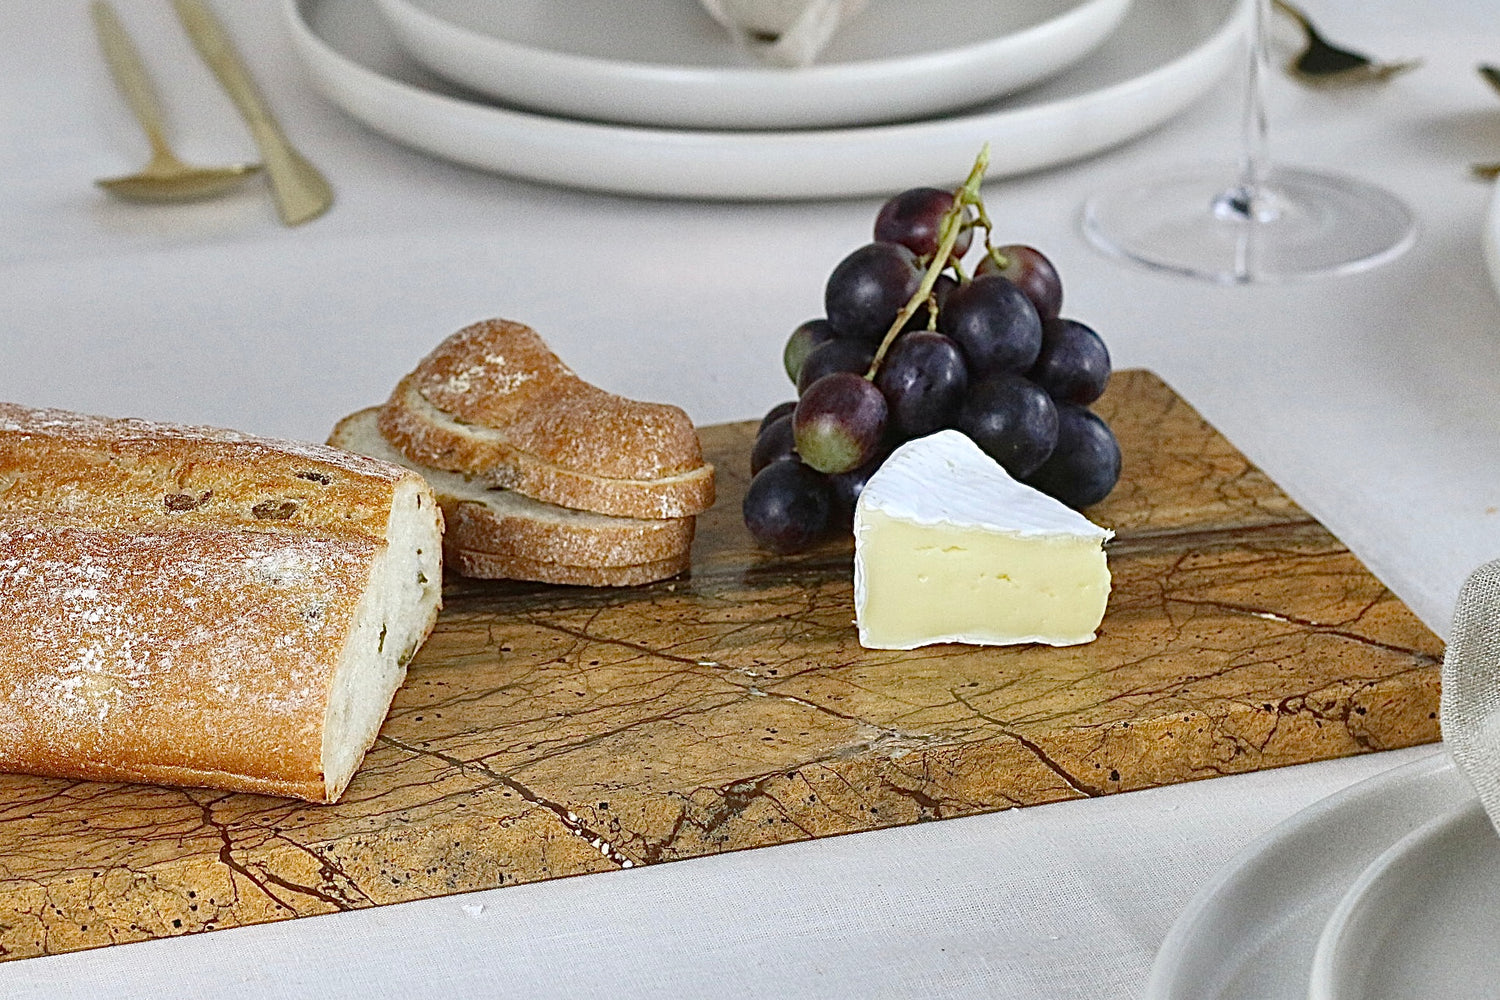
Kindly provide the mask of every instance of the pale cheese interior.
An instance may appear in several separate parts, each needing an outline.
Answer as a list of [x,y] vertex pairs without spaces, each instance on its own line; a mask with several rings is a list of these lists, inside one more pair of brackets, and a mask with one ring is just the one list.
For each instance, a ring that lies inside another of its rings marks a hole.
[[947,641],[983,644],[1039,643],[1069,645],[1091,641],[1104,613],[1110,589],[1110,576],[1100,538],[1060,534],[1027,534],[945,523],[925,524],[894,517],[878,509],[861,510],[856,561],[856,615],[862,644],[871,648],[907,649]]

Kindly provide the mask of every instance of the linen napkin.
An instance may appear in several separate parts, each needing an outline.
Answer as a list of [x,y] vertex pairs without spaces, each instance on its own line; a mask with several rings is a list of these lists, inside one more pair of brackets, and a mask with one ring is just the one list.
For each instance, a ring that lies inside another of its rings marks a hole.
[[791,68],[809,66],[831,39],[840,23],[864,7],[866,0],[701,0],[702,5],[721,24],[732,31],[749,50],[764,62]]
[[1500,559],[1477,568],[1462,587],[1457,602],[1442,669],[1441,726],[1443,737],[1459,768],[1472,784],[1492,822],[1500,830]]

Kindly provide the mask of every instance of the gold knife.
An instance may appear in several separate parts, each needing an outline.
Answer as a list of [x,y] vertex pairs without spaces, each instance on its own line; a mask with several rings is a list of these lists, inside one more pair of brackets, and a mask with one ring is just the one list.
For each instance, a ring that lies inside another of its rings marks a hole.
[[317,217],[327,210],[333,199],[331,187],[321,173],[293,149],[262,97],[219,20],[204,0],[173,0],[178,18],[203,59],[215,75],[245,120],[260,152],[281,219],[287,226],[297,225]]

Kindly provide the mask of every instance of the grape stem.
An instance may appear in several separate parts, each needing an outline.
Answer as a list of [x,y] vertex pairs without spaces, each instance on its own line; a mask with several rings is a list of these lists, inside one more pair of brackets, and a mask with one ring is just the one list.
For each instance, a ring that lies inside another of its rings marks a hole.
[[984,205],[981,201],[977,206],[977,224],[985,230],[985,255],[1002,271],[1009,266],[1010,260],[995,247],[992,242],[993,226],[986,212]]
[[[990,242],[990,225],[980,193],[981,183],[990,161],[989,143],[984,143],[967,178],[954,193],[953,204],[944,214],[941,221],[939,245],[916,291],[899,311],[880,344],[864,377],[873,382],[890,347],[912,317],[931,298],[937,279],[949,263],[956,243],[964,228],[964,216],[968,207],[975,206],[977,210],[976,224],[984,226],[986,252],[998,257]],[[935,319],[937,305],[933,300],[931,314]]]

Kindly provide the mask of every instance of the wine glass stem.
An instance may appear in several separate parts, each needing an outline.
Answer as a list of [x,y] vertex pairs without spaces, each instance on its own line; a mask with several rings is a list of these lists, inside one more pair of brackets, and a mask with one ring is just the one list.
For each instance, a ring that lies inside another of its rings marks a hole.
[[1262,183],[1267,154],[1268,132],[1265,92],[1266,71],[1268,66],[1268,37],[1271,0],[1256,0],[1248,63],[1243,128],[1243,140],[1242,183],[1252,190],[1258,190]]
[[1265,87],[1268,64],[1268,40],[1271,0],[1256,0],[1253,6],[1251,29],[1247,43],[1245,90],[1241,129],[1240,169],[1236,184],[1218,196],[1213,207],[1215,215],[1221,218],[1262,222],[1274,220],[1278,211],[1265,188],[1269,126],[1266,108]]

